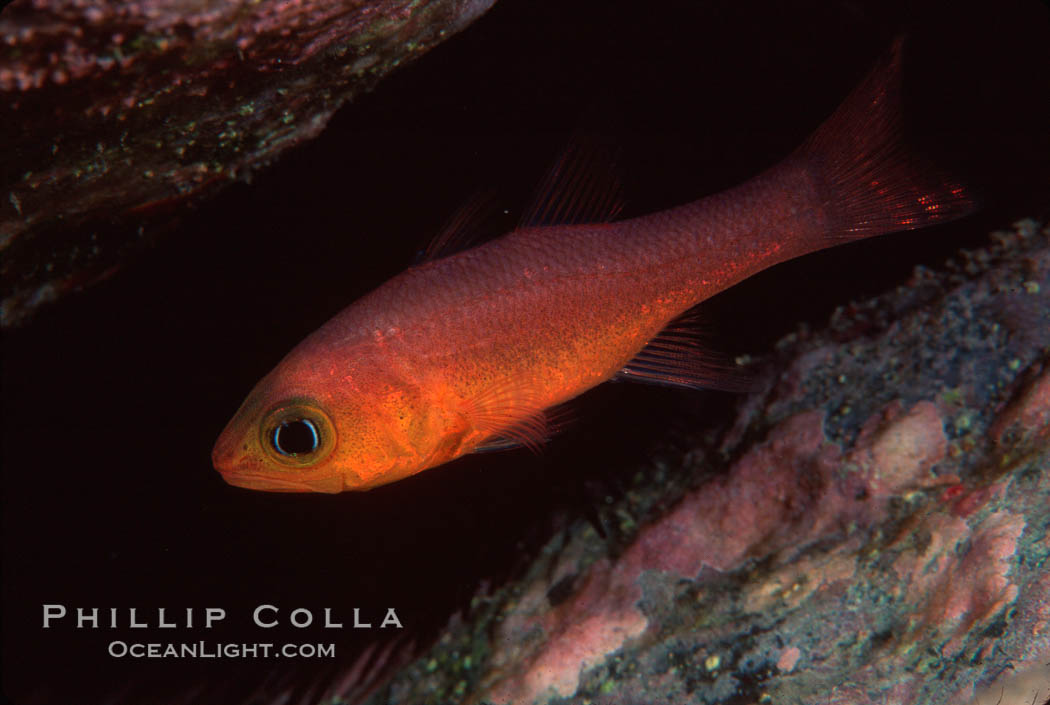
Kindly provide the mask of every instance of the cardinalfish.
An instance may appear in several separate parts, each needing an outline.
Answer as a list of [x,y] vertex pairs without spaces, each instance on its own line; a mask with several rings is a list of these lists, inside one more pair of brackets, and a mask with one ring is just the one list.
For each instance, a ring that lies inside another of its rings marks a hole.
[[256,490],[329,493],[369,489],[396,481],[478,451],[517,445],[535,448],[548,437],[551,409],[616,376],[695,388],[720,382],[687,329],[690,310],[711,296],[774,264],[848,241],[940,223],[966,215],[975,205],[966,191],[902,148],[900,124],[900,46],[900,41],[808,140],[781,162],[741,185],[675,208],[616,222],[619,205],[574,159],[563,160],[548,179],[545,195],[517,228],[499,238],[450,255],[435,247],[428,261],[410,268],[347,307],[298,345],[256,385],[216,442],[212,462],[229,484]]

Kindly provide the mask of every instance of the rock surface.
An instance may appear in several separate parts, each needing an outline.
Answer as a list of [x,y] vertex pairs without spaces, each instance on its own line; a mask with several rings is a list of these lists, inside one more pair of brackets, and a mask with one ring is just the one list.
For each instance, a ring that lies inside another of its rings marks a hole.
[[96,3],[77,0],[17,0],[0,14],[0,125],[7,148],[0,173],[0,250],[3,254],[0,323],[6,327],[20,322],[40,304],[110,274],[126,252],[170,217],[173,208],[236,180],[245,180],[291,146],[316,136],[339,107],[375,85],[387,73],[465,27],[493,4],[494,0],[261,0],[247,4],[207,0],[130,0],[119,3]]
[[440,642],[369,701],[377,703],[726,703],[968,704],[1014,692],[1010,705],[1050,694],[1050,583],[1045,569],[1050,543],[1050,229],[1022,220],[1013,231],[994,233],[992,247],[962,255],[941,274],[918,269],[909,284],[872,301],[838,310],[826,332],[792,334],[764,366],[762,389],[743,401],[738,419],[719,439],[695,438],[693,451],[659,456],[609,512],[636,535],[626,549],[617,553],[582,522],[551,542],[518,582],[475,598],[473,615],[454,619]]

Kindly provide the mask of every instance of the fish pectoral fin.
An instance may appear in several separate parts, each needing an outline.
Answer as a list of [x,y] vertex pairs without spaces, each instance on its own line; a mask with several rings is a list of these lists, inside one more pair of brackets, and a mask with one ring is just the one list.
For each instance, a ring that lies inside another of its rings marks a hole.
[[490,435],[475,451],[501,450],[523,446],[537,453],[551,433],[546,412],[526,389],[514,384],[504,384],[491,387],[465,404],[464,413],[472,427]]
[[699,327],[700,318],[695,311],[690,311],[670,323],[641,350],[614,378],[691,389],[710,389],[735,392],[747,392],[753,389],[754,383],[744,372],[704,345],[704,337]]
[[548,426],[545,414],[541,411],[524,420],[502,429],[478,446],[473,452],[482,452],[506,450],[524,447],[535,453],[539,453],[541,447],[549,438]]
[[547,442],[575,420],[573,405],[571,401],[542,410],[539,414],[542,415],[542,437],[538,437],[533,433],[530,441],[526,442],[521,436],[522,428],[517,430],[513,427],[509,430],[493,436],[486,440],[472,451],[476,453],[495,452],[525,447],[534,452],[539,452],[541,445]]

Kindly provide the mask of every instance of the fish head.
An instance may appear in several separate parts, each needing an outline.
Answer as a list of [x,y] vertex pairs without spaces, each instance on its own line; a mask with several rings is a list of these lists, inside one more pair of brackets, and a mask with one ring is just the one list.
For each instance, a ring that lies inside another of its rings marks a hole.
[[[249,489],[279,492],[312,492],[335,493],[347,490],[366,490],[398,479],[424,468],[413,466],[414,453],[406,447],[390,423],[391,410],[376,398],[373,386],[355,383],[348,375],[334,373],[331,364],[319,365],[292,355],[258,383],[219,436],[212,453],[213,464],[228,484]],[[394,414],[405,417],[403,410]]]

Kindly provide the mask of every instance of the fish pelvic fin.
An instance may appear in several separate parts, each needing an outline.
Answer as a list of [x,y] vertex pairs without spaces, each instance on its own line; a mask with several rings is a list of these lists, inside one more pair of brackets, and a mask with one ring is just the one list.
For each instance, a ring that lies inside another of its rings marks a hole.
[[902,86],[901,65],[905,36],[899,36],[876,65],[839,107],[793,155],[807,166],[814,180],[827,222],[826,236],[835,240],[854,239],[903,230],[914,229],[958,219],[976,210],[977,200],[964,185],[905,146],[902,122]]

